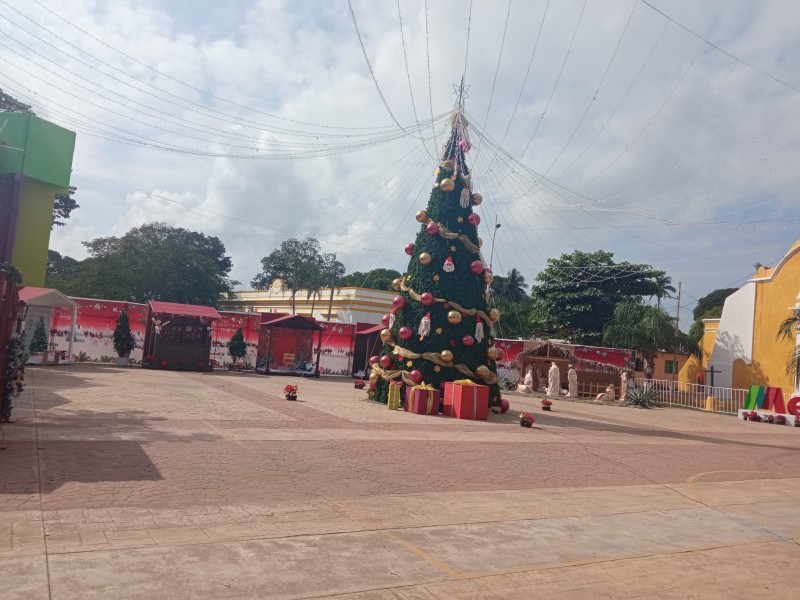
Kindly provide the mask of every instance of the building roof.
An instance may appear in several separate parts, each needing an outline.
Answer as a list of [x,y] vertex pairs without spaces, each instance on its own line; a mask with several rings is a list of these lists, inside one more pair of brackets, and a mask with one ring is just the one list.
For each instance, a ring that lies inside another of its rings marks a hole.
[[322,331],[323,327],[316,323],[313,319],[299,315],[286,315],[284,316],[261,323],[261,328],[275,326],[295,329],[312,330]]
[[154,313],[159,313],[184,316],[203,317],[213,319],[218,319],[222,317],[213,307],[194,305],[166,302],[152,300],[148,303]]
[[30,306],[60,306],[77,307],[78,304],[62,293],[55,289],[26,286],[19,290],[19,299]]

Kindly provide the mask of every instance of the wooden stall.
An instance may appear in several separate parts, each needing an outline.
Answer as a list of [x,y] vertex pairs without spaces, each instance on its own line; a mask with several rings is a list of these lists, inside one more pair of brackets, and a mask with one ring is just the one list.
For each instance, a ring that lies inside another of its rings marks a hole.
[[[273,313],[263,313],[259,336],[256,366],[256,371],[265,374],[305,375],[318,377],[320,373],[319,364],[323,328],[313,318],[297,315],[284,315]],[[315,352],[314,332],[318,333]]]
[[380,331],[385,327],[382,325],[374,325],[366,323],[357,323],[354,346],[353,369],[353,377],[367,377],[366,370],[369,365],[369,358],[380,353],[383,343],[380,339]]
[[177,370],[197,370],[204,371],[210,369],[210,355],[214,321],[220,319],[220,314],[212,307],[156,301],[150,301],[145,336],[143,366],[151,368],[159,368]]

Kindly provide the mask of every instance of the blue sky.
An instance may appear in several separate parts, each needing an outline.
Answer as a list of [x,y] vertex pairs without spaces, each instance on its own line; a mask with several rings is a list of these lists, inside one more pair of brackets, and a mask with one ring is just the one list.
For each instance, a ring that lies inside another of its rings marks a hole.
[[[484,194],[482,235],[488,239],[495,218],[500,222],[494,260],[496,273],[517,267],[531,280],[549,257],[574,250],[612,249],[618,259],[653,264],[684,284],[684,306],[714,289],[745,280],[756,261],[773,264],[798,237],[798,106],[800,79],[798,22],[788,0],[716,2],[654,0],[650,3],[724,49],[784,83],[737,62],[673,24],[640,1],[588,2],[576,31],[584,0],[513,2],[499,1],[429,0],[427,37],[424,0],[400,0],[406,54],[403,50],[397,1],[352,1],[372,70],[389,110],[383,105],[356,37],[346,1],[147,2],[70,0],[4,0],[0,30],[1,87],[31,103],[41,115],[78,131],[74,177],[81,209],[52,238],[52,248],[79,258],[85,255],[80,242],[158,220],[220,236],[234,259],[234,278],[249,283],[262,257],[289,236],[316,236],[353,271],[383,266],[404,269],[407,258],[401,248],[416,235],[415,211],[425,206],[436,162],[430,155],[446,131],[421,122],[452,109],[452,85],[465,73],[471,92],[466,104],[473,124],[471,160],[476,190]],[[312,150],[321,156],[288,160],[289,149]],[[318,148],[334,140],[349,152],[333,155]],[[397,128],[389,109],[409,134],[385,142]],[[168,153],[130,141],[182,148]],[[503,153],[481,139],[484,131],[503,147]],[[359,135],[373,135],[376,143],[362,149]],[[681,321],[690,322],[690,303]]]

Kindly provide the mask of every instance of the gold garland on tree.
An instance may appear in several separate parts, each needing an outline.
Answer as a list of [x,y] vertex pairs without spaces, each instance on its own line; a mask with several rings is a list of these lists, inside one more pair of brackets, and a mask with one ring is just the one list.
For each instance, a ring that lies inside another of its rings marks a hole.
[[[434,303],[447,303],[456,310],[466,315],[470,316],[479,315],[482,320],[490,327],[491,327],[494,321],[486,312],[476,309],[467,309],[452,301],[446,299],[434,298]],[[421,301],[420,295],[412,288],[406,286],[401,280],[400,285],[400,290],[408,293],[415,301]]]

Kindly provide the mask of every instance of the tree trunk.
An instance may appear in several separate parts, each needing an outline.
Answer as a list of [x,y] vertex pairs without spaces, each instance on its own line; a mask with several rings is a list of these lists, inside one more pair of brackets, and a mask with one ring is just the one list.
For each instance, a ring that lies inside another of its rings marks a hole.
[[312,296],[311,316],[312,320],[314,318],[315,302],[316,304],[317,293],[315,292]]
[[292,315],[296,315],[295,304],[296,290],[292,290],[291,299],[291,305]]

